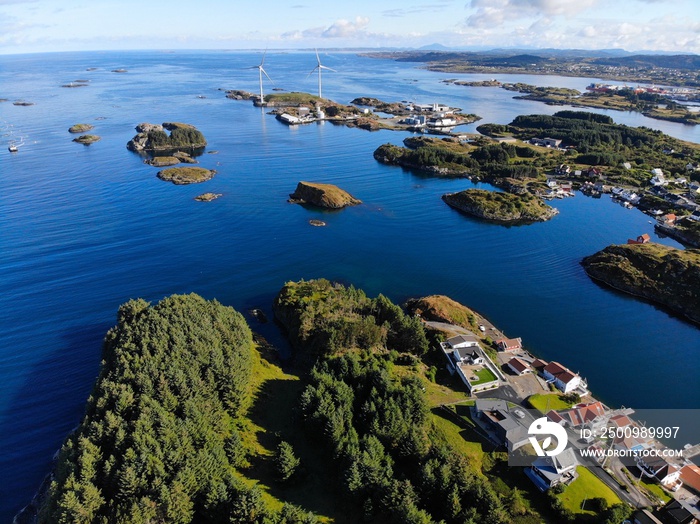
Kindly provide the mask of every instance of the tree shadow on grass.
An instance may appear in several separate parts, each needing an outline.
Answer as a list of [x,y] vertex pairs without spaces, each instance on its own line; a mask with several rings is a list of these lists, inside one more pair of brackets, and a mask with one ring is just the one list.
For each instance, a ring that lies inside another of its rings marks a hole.
[[[349,509],[342,506],[341,498],[336,488],[335,469],[331,463],[332,458],[321,442],[309,436],[305,431],[296,411],[299,396],[305,384],[299,380],[272,379],[263,383],[248,413],[250,420],[259,428],[256,432],[256,439],[267,453],[249,457],[250,467],[243,472],[248,478],[258,481],[258,486],[282,501],[292,503],[316,514],[333,518],[336,523],[355,522],[355,518],[348,520]],[[289,442],[301,463],[293,477],[286,483],[278,482],[274,462],[274,454],[277,447],[282,440]]]

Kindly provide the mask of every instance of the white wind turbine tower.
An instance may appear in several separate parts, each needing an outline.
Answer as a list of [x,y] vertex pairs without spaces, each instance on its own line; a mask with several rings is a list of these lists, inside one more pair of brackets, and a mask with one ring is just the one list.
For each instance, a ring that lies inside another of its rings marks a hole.
[[307,76],[307,78],[317,70],[318,70],[318,94],[319,98],[322,98],[322,70],[325,69],[333,72],[337,72],[337,71],[321,64],[319,56],[317,49],[316,50],[317,65]]
[[259,76],[260,98],[260,105],[263,106],[265,105],[264,99],[263,88],[263,73],[274,85],[274,83],[267,73],[263,68],[265,57],[267,50],[265,50],[260,65],[250,67],[246,69],[259,69]]

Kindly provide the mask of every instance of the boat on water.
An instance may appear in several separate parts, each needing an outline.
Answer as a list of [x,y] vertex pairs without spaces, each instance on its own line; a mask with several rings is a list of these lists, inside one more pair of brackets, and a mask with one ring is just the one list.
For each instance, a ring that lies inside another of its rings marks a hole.
[[11,143],[8,147],[8,151],[13,153],[19,151],[19,147],[17,144],[13,143]]

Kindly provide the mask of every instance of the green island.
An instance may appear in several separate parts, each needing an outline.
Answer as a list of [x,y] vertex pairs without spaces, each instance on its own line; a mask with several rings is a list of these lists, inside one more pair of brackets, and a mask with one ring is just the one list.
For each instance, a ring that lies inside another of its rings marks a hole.
[[214,177],[217,171],[196,167],[171,167],[158,172],[157,177],[162,180],[171,182],[177,185],[185,185],[195,183],[201,183],[209,180]]
[[[180,149],[187,149],[192,150],[202,148],[208,144],[202,133],[193,126],[188,124],[173,122],[167,122],[160,125],[147,123],[143,123],[136,126],[137,135],[128,142],[127,149],[138,152],[145,151],[164,151]],[[166,131],[170,131],[169,135]]]
[[100,140],[101,140],[101,136],[88,134],[86,135],[82,135],[72,140],[75,142],[85,145],[89,145]]
[[516,195],[508,193],[474,189],[469,189],[460,192],[444,194],[442,198],[448,205],[464,213],[483,219],[503,223],[525,223],[549,220],[557,214],[558,210],[547,205],[540,199],[530,194]]
[[93,125],[84,123],[80,123],[74,125],[70,127],[68,131],[71,133],[84,133],[93,129],[94,127]]
[[[39,523],[149,522],[291,524],[376,522],[394,524],[529,524],[562,522],[619,524],[630,512],[594,475],[582,475],[568,487],[542,495],[518,468],[507,467],[507,455],[484,438],[469,416],[470,401],[435,368],[443,355],[418,317],[407,314],[383,295],[370,299],[361,290],[321,280],[286,282],[273,303],[273,311],[295,349],[294,363],[283,370],[265,341],[253,335],[242,316],[231,308],[193,294],[171,296],[155,304],[133,299],[119,308],[117,323],[105,336],[101,369],[81,422],[63,444],[44,492],[26,511],[36,513]],[[442,305],[469,324],[464,307],[444,297],[427,297],[415,303]],[[607,499],[605,506],[581,505],[587,492]]]
[[340,209],[349,206],[361,204],[361,200],[355,198],[347,192],[332,184],[310,182],[300,181],[294,192],[290,194],[290,202],[295,203],[308,204],[323,208],[334,209]]
[[644,298],[661,305],[696,323],[700,323],[700,251],[692,249],[684,250],[653,243],[629,245],[612,245],[594,254],[583,259],[581,263],[590,277],[620,291]]

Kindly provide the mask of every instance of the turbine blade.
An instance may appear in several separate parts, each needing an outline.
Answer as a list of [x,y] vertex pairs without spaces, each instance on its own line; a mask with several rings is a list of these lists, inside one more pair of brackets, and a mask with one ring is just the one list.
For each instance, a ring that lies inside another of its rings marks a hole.
[[321,65],[321,64],[317,48],[315,48],[315,52],[318,64]]
[[266,48],[263,54],[262,59],[260,64],[261,68],[264,64],[265,58],[267,52],[267,48]]
[[263,68],[261,67],[260,69],[265,76],[267,77],[270,82],[274,84],[274,82]]
[[321,70],[322,69],[325,69],[330,71],[337,72],[337,71],[331,68],[326,66],[320,65]]
[[311,71],[307,76],[307,78],[311,76],[311,74],[312,74],[318,69],[320,68],[317,65],[315,68],[311,70]]

